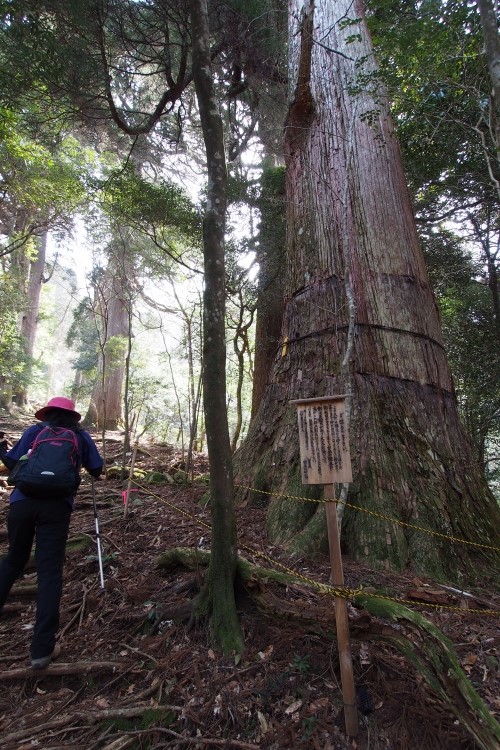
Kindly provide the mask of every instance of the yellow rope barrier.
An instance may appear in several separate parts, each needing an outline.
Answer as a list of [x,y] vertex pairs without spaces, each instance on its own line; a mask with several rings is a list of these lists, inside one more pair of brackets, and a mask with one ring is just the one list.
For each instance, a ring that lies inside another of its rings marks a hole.
[[[255,556],[263,559],[270,563],[273,568],[282,570],[300,580],[325,595],[349,599],[353,599],[357,596],[364,593],[363,587],[353,589],[333,586],[316,581],[289,567],[275,560],[263,552],[251,548],[246,545],[240,544],[240,548]],[[149,495],[199,525],[211,531],[211,526],[200,519],[151,491],[151,489],[140,485],[136,482],[136,487],[144,491]],[[464,614],[474,613],[478,614],[499,616],[500,612],[496,610],[463,608],[450,605],[426,603],[421,606],[437,609],[444,609]],[[414,601],[389,596],[369,593],[370,597],[395,602],[407,606],[416,606]],[[306,500],[309,498],[296,498]]]
[[[345,506],[392,523],[416,530],[448,541],[491,550],[496,552],[500,552],[500,547],[467,540],[455,537],[438,532],[385,515],[347,502],[344,502]],[[309,498],[302,496],[287,495],[260,490],[242,485],[234,485],[239,488],[271,496],[276,497],[294,500],[298,500],[320,504],[330,502],[330,500]]]

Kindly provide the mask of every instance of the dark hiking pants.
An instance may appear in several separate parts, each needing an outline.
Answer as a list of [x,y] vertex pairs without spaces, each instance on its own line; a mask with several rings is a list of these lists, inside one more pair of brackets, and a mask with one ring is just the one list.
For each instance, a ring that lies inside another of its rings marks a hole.
[[70,505],[63,500],[43,500],[28,498],[11,503],[8,516],[9,552],[0,564],[0,612],[14,582],[22,573],[29,559],[35,538],[35,558],[37,574],[37,601],[35,626],[30,650],[32,659],[42,658],[52,653],[55,645],[55,637],[59,624],[59,609],[62,591],[63,565],[71,513]]

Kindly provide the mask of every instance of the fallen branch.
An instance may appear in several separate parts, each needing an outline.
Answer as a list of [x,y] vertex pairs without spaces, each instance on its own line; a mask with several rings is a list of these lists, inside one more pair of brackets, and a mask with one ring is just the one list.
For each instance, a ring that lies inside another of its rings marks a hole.
[[183,711],[181,707],[168,705],[162,706],[157,709],[152,709],[150,705],[111,709],[106,709],[88,712],[78,711],[72,713],[57,717],[51,721],[40,724],[35,728],[32,727],[14,732],[0,737],[0,746],[6,745],[19,740],[34,737],[41,732],[46,733],[76,722],[81,722],[85,724],[93,724],[112,719],[133,719],[141,716],[147,711],[149,715],[152,710],[157,710],[159,714],[163,715],[168,711],[173,711],[178,712]]
[[31,596],[36,595],[37,591],[37,584],[18,584],[13,586],[10,593],[11,596]]
[[123,663],[101,661],[103,662],[76,662],[69,664],[56,663],[52,662],[48,668],[41,670],[34,670],[28,667],[8,671],[4,672],[0,672],[0,682],[6,682],[11,680],[33,678],[52,676],[86,674],[98,672],[114,672],[124,670],[130,665]]
[[68,623],[62,629],[59,635],[59,639],[62,640],[64,636],[70,629],[76,620],[79,619],[79,630],[82,621],[86,604],[87,590],[85,587],[84,590],[82,600],[78,605],[76,612]]

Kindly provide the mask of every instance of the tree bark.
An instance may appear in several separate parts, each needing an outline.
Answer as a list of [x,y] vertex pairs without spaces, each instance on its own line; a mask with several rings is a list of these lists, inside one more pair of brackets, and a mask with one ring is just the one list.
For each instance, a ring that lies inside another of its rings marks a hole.
[[[295,411],[289,400],[347,393],[354,480],[349,489],[343,527],[344,550],[363,562],[399,570],[409,566],[437,577],[447,577],[472,558],[489,562],[489,554],[464,545],[443,544],[436,538],[356,510],[353,506],[480,543],[499,544],[499,511],[476,462],[458,416],[452,380],[443,345],[439,314],[424,264],[398,146],[385,95],[378,80],[371,43],[359,2],[290,0],[290,67],[292,98],[286,124],[285,146],[287,173],[287,245],[285,313],[271,380],[238,458],[238,484],[271,493],[267,528],[272,540],[287,543],[300,554],[326,548],[327,540],[323,509],[316,504],[285,499],[281,495],[319,497],[319,486],[302,487]],[[258,496],[242,491],[248,502]]]
[[[34,351],[38,321],[38,317],[40,302],[40,297],[43,281],[43,276],[45,265],[47,242],[47,231],[41,237],[36,239],[37,254],[36,258],[29,263],[28,272],[28,277],[26,281],[26,293],[27,305],[21,316],[20,328],[20,332],[24,339],[25,343],[25,353],[29,362],[32,360]],[[16,405],[23,408],[27,403],[27,387],[23,387],[18,389],[15,394]]]
[[132,302],[131,294],[128,284],[129,273],[127,270],[126,247],[121,247],[121,239],[114,243],[105,276],[96,291],[96,323],[100,329],[101,345],[98,373],[92,392],[88,411],[83,421],[84,425],[92,425],[98,429],[117,430],[122,422],[123,404],[122,397],[125,372],[125,363],[128,339],[130,335],[129,313]]
[[498,4],[497,0],[478,0],[478,4],[485,43],[484,49],[492,86],[491,103],[491,130],[496,152],[496,157],[500,162],[500,39],[498,27]]
[[259,281],[255,341],[254,369],[251,416],[255,417],[269,382],[273,364],[279,342],[284,308],[283,299],[283,274],[285,234],[284,213],[284,179],[283,168],[264,169],[261,180],[262,194],[260,205],[261,220],[259,230],[259,241],[257,251],[257,260],[259,264]]
[[243,651],[243,641],[236,609],[234,591],[237,557],[236,522],[233,500],[233,476],[226,403],[225,285],[225,247],[224,242],[227,196],[227,179],[222,122],[212,80],[207,0],[191,0],[193,51],[193,73],[206,152],[208,177],[207,200],[203,224],[204,275],[205,280],[204,301],[203,368],[204,408],[211,483],[212,546],[207,590],[203,592],[206,598],[200,606],[206,606],[210,614],[213,639],[226,655]]

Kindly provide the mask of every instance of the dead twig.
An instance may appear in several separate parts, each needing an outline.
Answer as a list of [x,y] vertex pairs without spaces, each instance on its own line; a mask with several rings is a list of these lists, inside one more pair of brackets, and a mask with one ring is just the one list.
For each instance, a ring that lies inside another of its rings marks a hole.
[[158,666],[158,661],[152,655],[139,650],[139,649],[131,646],[127,644],[123,644],[123,647],[128,650],[135,655],[140,655],[153,662],[154,662],[154,664]]
[[214,746],[221,747],[233,747],[242,750],[261,750],[261,746],[233,739],[226,739],[204,738],[200,736],[192,737],[186,737],[172,730],[161,727],[152,727],[148,729],[124,732],[124,734],[137,736],[139,735],[144,736],[148,734],[159,733],[173,737],[181,744]]
[[85,609],[86,603],[87,590],[85,588],[84,591],[82,601],[78,608],[76,612],[71,619],[60,631],[59,640],[61,640],[64,636],[71,628],[77,619],[79,619],[79,625],[78,630],[80,630],[81,625]]

